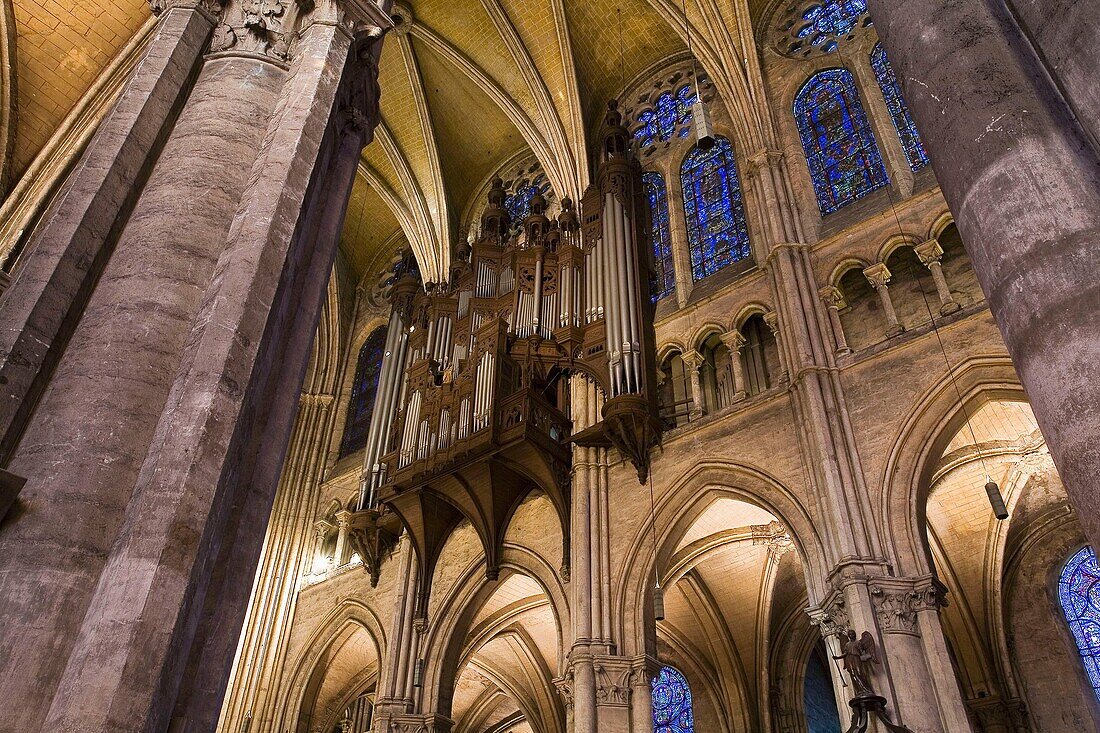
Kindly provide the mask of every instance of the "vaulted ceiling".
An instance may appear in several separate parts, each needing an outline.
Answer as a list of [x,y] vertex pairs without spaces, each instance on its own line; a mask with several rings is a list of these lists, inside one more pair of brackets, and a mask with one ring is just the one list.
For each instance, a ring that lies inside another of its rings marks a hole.
[[465,237],[463,214],[487,181],[505,163],[526,152],[534,155],[558,195],[578,197],[587,185],[588,141],[598,127],[607,101],[687,51],[689,31],[693,50],[721,93],[740,97],[747,86],[744,49],[752,45],[751,24],[771,0],[410,0],[394,4],[395,32],[386,39],[380,67],[381,119],[374,142],[366,149],[345,231],[344,251],[355,270],[372,277],[394,249],[411,243],[429,280],[445,273],[452,244]]
[[[539,162],[558,196],[577,196],[587,184],[587,147],[608,99],[657,72],[670,59],[692,50],[727,106],[744,143],[756,150],[767,133],[761,106],[754,102],[760,74],[752,35],[770,6],[787,0],[402,0],[392,9],[398,29],[386,39],[381,62],[382,118],[374,140],[365,152],[348,215],[342,249],[355,274],[371,276],[405,240],[412,244],[430,280],[445,272],[451,246],[462,236],[462,218],[476,192],[501,165],[526,153]],[[144,0],[99,4],[65,0],[45,6],[35,0],[2,0],[5,22],[14,27],[15,51],[11,58],[17,96],[11,137],[14,153],[10,173],[14,183],[39,155],[47,154],[49,134],[79,110],[114,61],[127,56],[127,44],[147,26],[151,11]]]

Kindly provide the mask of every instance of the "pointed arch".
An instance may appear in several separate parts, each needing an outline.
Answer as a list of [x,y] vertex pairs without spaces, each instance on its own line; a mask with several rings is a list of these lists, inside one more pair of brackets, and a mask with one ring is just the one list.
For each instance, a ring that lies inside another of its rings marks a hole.
[[831,68],[816,73],[805,82],[795,97],[793,111],[821,214],[828,215],[888,184],[888,178],[879,148],[859,94],[853,74],[846,68]]
[[1058,594],[1062,611],[1070,627],[1085,669],[1096,696],[1100,699],[1100,600],[1100,567],[1096,554],[1091,547],[1086,546],[1078,551],[1067,561],[1059,577]]
[[732,145],[725,137],[716,137],[714,146],[706,150],[698,146],[693,147],[682,162],[680,172],[691,259],[693,280],[699,281],[723,268],[751,255],[743,197]]

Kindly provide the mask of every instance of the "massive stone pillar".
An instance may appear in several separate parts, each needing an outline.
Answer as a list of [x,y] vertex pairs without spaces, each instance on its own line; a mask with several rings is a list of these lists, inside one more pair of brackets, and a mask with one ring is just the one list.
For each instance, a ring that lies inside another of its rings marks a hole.
[[[1096,38],[1095,3],[1013,2],[1028,22],[1023,30],[1005,3],[951,2],[944,0],[869,0],[870,12],[901,83],[976,272],[1071,499],[1092,544],[1100,547],[1100,484],[1100,317],[1100,161],[1095,145],[1095,66],[1085,57],[1063,59],[1059,38],[1078,48],[1073,33]],[[1091,111],[1091,116],[1074,117],[1072,109]],[[1095,60],[1096,43],[1084,44]]]
[[0,532],[0,705],[12,730],[210,730],[216,721],[285,449],[359,154],[370,135],[377,108],[376,43],[389,19],[375,2],[230,2],[164,6],[151,49],[36,235],[0,307],[4,337],[0,368],[6,376],[3,459],[27,484]]

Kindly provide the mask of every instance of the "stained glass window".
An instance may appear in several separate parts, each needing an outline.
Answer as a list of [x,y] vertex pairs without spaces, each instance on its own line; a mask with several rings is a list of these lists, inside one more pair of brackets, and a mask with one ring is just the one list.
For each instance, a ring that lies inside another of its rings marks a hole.
[[930,162],[922,143],[914,121],[904,100],[899,83],[881,44],[877,44],[871,55],[871,63],[905,152],[911,170],[915,172],[927,166]]
[[878,146],[859,96],[852,73],[845,69],[834,68],[821,71],[806,81],[795,100],[794,113],[813,182],[819,206],[823,215],[831,213],[889,183]]
[[369,335],[359,352],[354,380],[341,445],[340,455],[344,456],[365,447],[375,400],[385,347],[386,327],[379,327]]
[[654,733],[694,733],[691,691],[686,679],[679,671],[671,667],[664,666],[652,682],[652,701]]
[[866,0],[823,0],[819,2],[812,2],[802,10],[802,20],[806,22],[797,29],[796,36],[801,39],[806,39],[811,45],[820,45],[826,42],[833,44],[831,49],[822,46],[822,50],[828,51],[835,50],[836,42],[833,38],[847,35],[867,12]]
[[1059,580],[1059,596],[1061,605],[1075,640],[1088,676],[1096,694],[1100,699],[1100,565],[1092,548],[1086,547],[1076,553],[1064,567]]
[[714,147],[706,151],[696,146],[685,158],[681,167],[681,178],[690,248],[693,279],[700,280],[751,254],[741,189],[731,144],[725,138],[717,137]]
[[688,135],[691,128],[686,124],[691,121],[692,107],[696,100],[696,96],[689,85],[684,85],[675,94],[670,90],[659,95],[652,108],[642,111],[637,118],[639,125],[633,134],[640,148],[646,148],[654,145],[659,141],[667,141],[675,134],[681,137]]
[[531,200],[537,192],[545,195],[549,188],[549,182],[535,180],[537,181],[523,181],[515,185],[514,190],[506,196],[504,204],[505,208],[510,214],[513,226],[521,226],[523,221],[530,213]]
[[675,279],[671,243],[667,189],[662,175],[657,172],[644,172],[642,178],[648,196],[651,218],[651,238],[654,252],[655,272],[655,281],[653,289],[653,297],[655,301],[670,295],[675,290]]

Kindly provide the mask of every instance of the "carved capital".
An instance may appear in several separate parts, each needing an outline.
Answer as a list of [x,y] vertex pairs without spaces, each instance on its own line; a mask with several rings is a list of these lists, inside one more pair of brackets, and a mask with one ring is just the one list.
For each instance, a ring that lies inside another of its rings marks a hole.
[[574,689],[574,680],[572,667],[569,667],[564,676],[553,680],[554,685],[565,706],[568,708],[573,708],[575,698]]
[[782,162],[784,155],[782,151],[771,149],[762,149],[748,157],[747,175],[756,175],[766,169],[778,167]]
[[697,351],[693,349],[681,353],[681,357],[686,368],[690,370],[699,370],[705,362],[704,357]]
[[863,273],[871,285],[877,290],[879,290],[886,287],[890,281],[892,276],[890,272],[884,263],[878,263],[863,270]]
[[158,16],[170,9],[177,8],[193,9],[202,12],[215,22],[219,19],[224,6],[220,0],[149,0],[150,9],[153,14]]
[[823,638],[840,635],[846,632],[849,628],[850,619],[843,595],[839,592],[834,592],[822,606],[807,610],[812,624],[818,626]]
[[847,303],[843,293],[837,288],[833,286],[827,286],[819,290],[820,297],[827,307],[841,310],[847,307]]
[[739,330],[732,330],[721,335],[720,339],[725,346],[733,353],[739,353],[745,344],[746,340]]
[[914,251],[924,266],[931,266],[933,263],[940,262],[944,253],[942,248],[936,239],[932,239],[913,247]]
[[594,665],[597,686],[596,691],[597,703],[601,705],[616,706],[625,706],[629,704],[629,700],[632,669],[630,665],[621,663],[617,660],[605,660]]
[[762,315],[765,323],[775,336],[779,337],[779,331],[778,316],[776,311],[770,311]]

